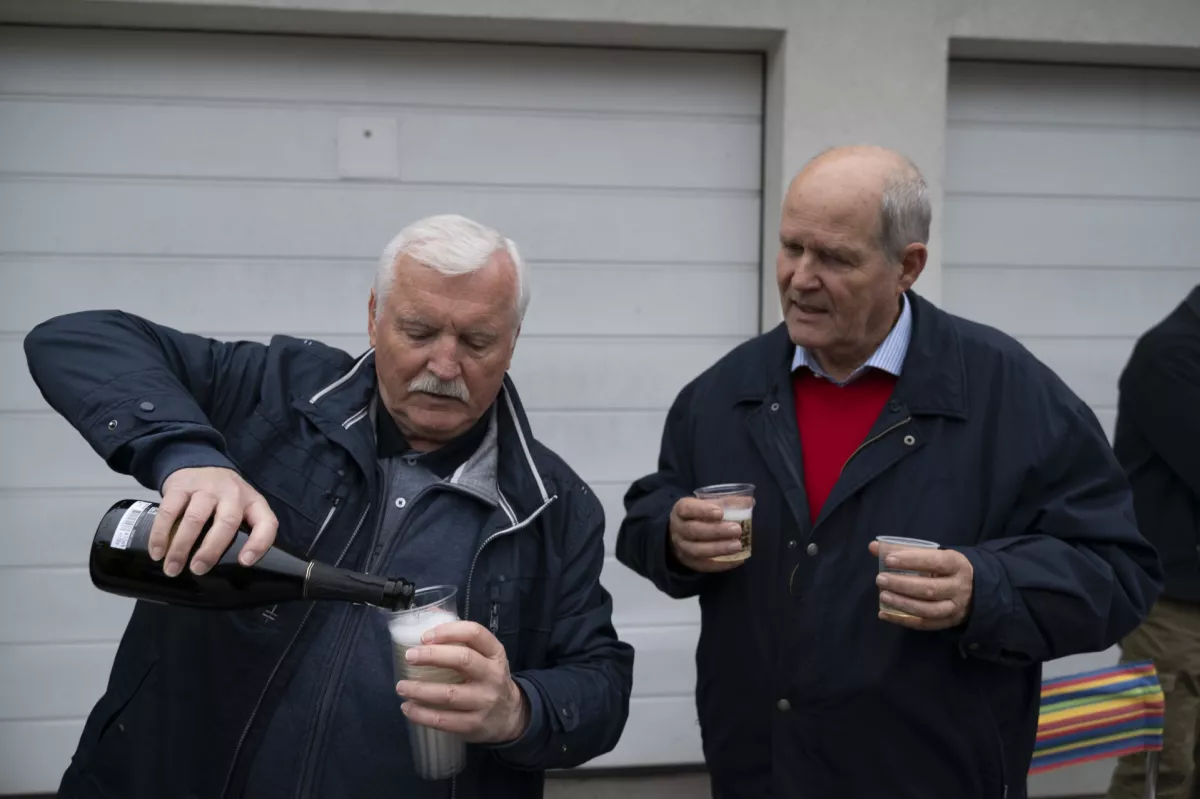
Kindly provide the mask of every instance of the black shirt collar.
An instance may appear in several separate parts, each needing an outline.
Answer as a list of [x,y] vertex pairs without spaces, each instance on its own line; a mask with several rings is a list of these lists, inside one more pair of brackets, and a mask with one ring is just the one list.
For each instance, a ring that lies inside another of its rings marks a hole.
[[409,454],[417,456],[419,462],[440,478],[448,477],[477,450],[485,438],[491,414],[490,410],[484,413],[470,429],[437,449],[426,453],[420,453],[412,449],[381,400],[377,398],[376,428],[377,458],[382,459]]

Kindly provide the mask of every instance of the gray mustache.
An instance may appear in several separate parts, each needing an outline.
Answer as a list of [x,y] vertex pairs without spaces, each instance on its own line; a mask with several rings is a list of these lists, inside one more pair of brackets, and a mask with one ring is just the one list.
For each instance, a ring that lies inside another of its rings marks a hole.
[[469,391],[464,381],[460,377],[450,381],[444,381],[427,372],[420,375],[409,383],[408,390],[411,394],[417,392],[449,397],[465,403],[469,402]]

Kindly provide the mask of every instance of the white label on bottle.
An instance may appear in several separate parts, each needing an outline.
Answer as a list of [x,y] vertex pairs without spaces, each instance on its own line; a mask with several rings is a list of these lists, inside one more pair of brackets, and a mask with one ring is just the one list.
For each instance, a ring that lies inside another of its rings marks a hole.
[[112,548],[124,550],[128,547],[136,522],[150,506],[151,502],[139,501],[133,504],[126,510],[117,526],[111,541]]

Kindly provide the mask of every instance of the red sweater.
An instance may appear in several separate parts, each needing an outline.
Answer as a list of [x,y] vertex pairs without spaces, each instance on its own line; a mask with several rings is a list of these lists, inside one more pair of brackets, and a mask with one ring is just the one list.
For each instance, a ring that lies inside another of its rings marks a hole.
[[799,368],[793,376],[796,416],[802,447],[803,472],[811,522],[815,523],[846,462],[866,438],[892,392],[897,378],[878,369],[871,369],[847,385],[842,387],[816,376],[808,368]]

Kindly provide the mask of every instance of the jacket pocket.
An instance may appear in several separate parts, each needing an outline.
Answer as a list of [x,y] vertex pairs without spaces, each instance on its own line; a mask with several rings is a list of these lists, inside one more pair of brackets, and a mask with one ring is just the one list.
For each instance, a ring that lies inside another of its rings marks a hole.
[[[91,773],[111,772],[113,776],[126,772],[138,755],[132,749],[137,741],[145,741],[148,732],[127,727],[127,718],[136,715],[130,712],[135,702],[140,698],[158,663],[157,656],[148,656],[144,661],[123,673],[118,672],[109,689],[93,711],[81,740],[79,749],[83,760],[83,768]],[[120,670],[123,665],[119,656],[113,670]]]

